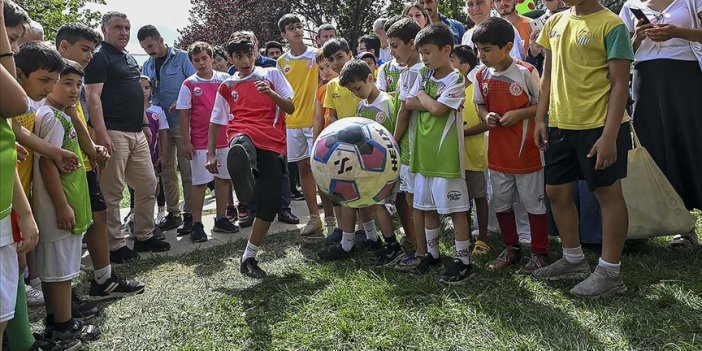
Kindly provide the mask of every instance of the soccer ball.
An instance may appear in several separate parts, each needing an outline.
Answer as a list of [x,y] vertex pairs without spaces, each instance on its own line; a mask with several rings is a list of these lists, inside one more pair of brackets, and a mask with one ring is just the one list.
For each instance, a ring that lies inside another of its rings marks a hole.
[[391,133],[380,124],[370,119],[359,117],[349,117],[336,121],[324,129],[316,141],[312,151],[311,168],[316,183],[322,192],[330,196],[336,202],[352,208],[361,208],[376,204],[381,204],[393,199],[399,186],[399,177],[400,159],[399,148]]

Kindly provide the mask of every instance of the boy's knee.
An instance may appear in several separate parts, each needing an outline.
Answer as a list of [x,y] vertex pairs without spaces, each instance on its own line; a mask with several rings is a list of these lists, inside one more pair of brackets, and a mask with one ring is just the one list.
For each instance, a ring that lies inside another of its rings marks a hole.
[[563,202],[572,201],[572,187],[569,185],[546,185],[546,191],[548,198],[551,203],[558,203]]

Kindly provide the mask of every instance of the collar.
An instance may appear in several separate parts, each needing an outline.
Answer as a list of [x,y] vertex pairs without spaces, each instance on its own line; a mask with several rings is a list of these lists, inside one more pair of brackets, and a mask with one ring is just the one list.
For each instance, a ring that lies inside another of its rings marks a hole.
[[129,53],[125,50],[121,50],[110,44],[108,42],[102,41],[100,45],[105,48],[105,50],[109,51],[111,53],[122,54],[126,54]]

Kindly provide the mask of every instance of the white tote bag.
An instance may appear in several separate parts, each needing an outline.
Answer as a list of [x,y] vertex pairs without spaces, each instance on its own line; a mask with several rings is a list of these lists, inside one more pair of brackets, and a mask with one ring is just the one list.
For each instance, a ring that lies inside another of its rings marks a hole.
[[695,226],[696,218],[686,209],[682,200],[645,148],[640,143],[632,124],[632,129],[634,141],[633,149],[628,151],[628,166],[627,177],[622,180],[622,190],[628,208],[629,226],[627,239],[640,239],[652,237],[674,235],[688,232]]

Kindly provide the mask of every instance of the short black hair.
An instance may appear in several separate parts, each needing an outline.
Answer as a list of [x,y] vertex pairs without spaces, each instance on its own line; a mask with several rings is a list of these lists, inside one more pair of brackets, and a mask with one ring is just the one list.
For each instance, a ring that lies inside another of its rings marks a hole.
[[268,50],[272,48],[278,48],[281,52],[283,51],[283,47],[281,43],[276,41],[267,41],[264,46],[266,52],[266,54]]
[[345,87],[350,84],[354,82],[365,82],[369,76],[373,73],[367,63],[362,60],[355,59],[346,63],[343,67],[340,73],[339,78],[339,85]]
[[66,24],[60,27],[57,33],[55,42],[57,49],[60,44],[64,40],[73,45],[80,40],[84,40],[99,44],[101,40],[101,35],[95,30],[81,24],[77,23],[69,23],[71,24]]
[[299,17],[295,14],[286,14],[280,18],[277,24],[279,29],[282,34],[286,31],[286,27],[291,24],[298,23],[302,23],[302,22]]
[[15,56],[16,67],[21,70],[24,75],[28,76],[32,73],[41,69],[44,69],[50,72],[61,72],[63,68],[63,59],[57,50],[42,42],[35,41],[25,43],[20,46],[19,51]]
[[221,46],[217,46],[213,47],[213,58],[218,56],[224,58],[225,60],[227,59],[227,55],[225,49]]
[[138,40],[141,41],[145,40],[147,38],[157,39],[161,38],[161,34],[160,33],[156,27],[152,25],[147,25],[143,26],[138,30],[137,37]]
[[189,46],[188,49],[188,56],[191,61],[192,61],[193,54],[194,55],[198,54],[204,51],[212,58],[214,58],[213,50],[212,46],[208,43],[200,41],[197,41]]
[[419,25],[415,22],[408,18],[401,18],[393,24],[386,30],[386,34],[388,38],[394,37],[400,39],[403,43],[407,44],[411,40],[416,38],[421,29]]
[[63,68],[61,71],[61,75],[74,74],[76,74],[82,77],[84,76],[84,72],[82,68],[77,62],[65,58],[61,61],[63,61]]
[[476,25],[472,35],[472,41],[476,44],[492,44],[502,48],[509,43],[514,41],[514,28],[509,22],[499,17],[491,17]]
[[334,30],[335,32],[337,31],[335,27],[332,24],[328,23],[324,23],[318,27],[317,32],[318,33],[323,30]]
[[365,45],[366,49],[365,51],[372,52],[376,57],[379,56],[381,47],[380,39],[375,35],[365,35],[359,38],[359,43],[363,43]]
[[420,30],[415,39],[415,44],[417,47],[431,44],[441,48],[448,46],[452,48],[454,43],[453,34],[450,28],[442,23],[440,24],[431,24]]
[[234,33],[230,36],[231,40],[226,44],[227,52],[231,57],[235,54],[241,54],[251,52],[255,49],[254,48],[255,44],[250,35],[246,32],[242,31],[239,31]]
[[459,60],[461,64],[469,64],[472,69],[478,65],[478,59],[474,51],[470,46],[466,45],[458,45],[453,48],[452,54],[456,56]]
[[331,57],[337,52],[341,50],[346,53],[351,52],[350,47],[348,43],[344,38],[338,37],[334,37],[329,40],[323,45],[322,49],[324,57],[327,58]]
[[386,20],[383,28],[387,35],[387,32],[391,26],[398,22],[400,20],[406,18],[405,16],[395,15]]
[[26,27],[30,24],[31,20],[27,12],[20,6],[11,0],[5,0],[3,5],[4,25],[6,27],[15,27],[19,25],[23,25],[26,32]]

